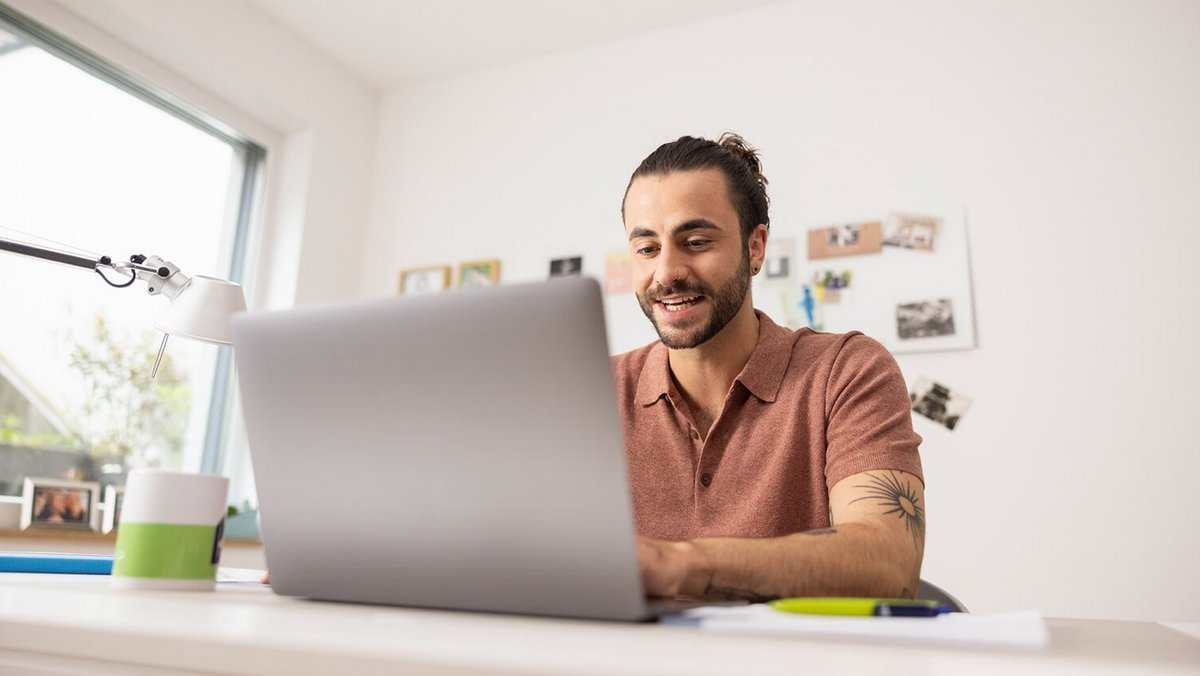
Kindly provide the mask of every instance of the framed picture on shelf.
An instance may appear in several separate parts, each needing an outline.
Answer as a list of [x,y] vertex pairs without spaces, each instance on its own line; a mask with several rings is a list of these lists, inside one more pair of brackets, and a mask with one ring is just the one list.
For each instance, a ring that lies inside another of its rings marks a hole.
[[450,281],[451,267],[446,265],[408,269],[401,271],[399,280],[398,291],[401,295],[416,295],[441,292],[450,289]]
[[483,260],[463,262],[458,265],[457,286],[460,288],[494,286],[499,282],[500,272],[500,261],[496,259]]
[[21,529],[47,529],[97,531],[100,525],[100,483],[28,477],[24,481],[21,517]]
[[122,508],[124,493],[124,486],[106,485],[104,493],[104,510],[102,532],[107,533],[113,532],[119,525],[121,506]]

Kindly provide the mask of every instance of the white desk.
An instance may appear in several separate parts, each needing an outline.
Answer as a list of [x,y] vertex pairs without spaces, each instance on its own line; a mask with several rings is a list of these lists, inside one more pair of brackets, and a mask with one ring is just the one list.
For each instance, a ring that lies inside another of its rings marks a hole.
[[322,673],[327,674],[398,673],[645,674],[826,673],[1017,674],[1200,673],[1200,640],[1154,623],[1049,619],[1052,643],[1047,651],[1029,652],[992,649],[937,648],[845,641],[726,635],[685,627],[619,624],[319,603],[282,598],[260,587],[223,586],[215,593],[118,591],[109,589],[107,577],[0,574],[0,673],[160,673],[165,669],[225,673]]

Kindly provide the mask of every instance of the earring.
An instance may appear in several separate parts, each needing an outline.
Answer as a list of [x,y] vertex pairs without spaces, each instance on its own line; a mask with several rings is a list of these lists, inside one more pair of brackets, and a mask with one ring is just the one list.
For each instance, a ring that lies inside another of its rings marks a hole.
[[759,271],[759,267],[757,266],[756,266],[752,268],[752,269],[753,274],[757,275]]

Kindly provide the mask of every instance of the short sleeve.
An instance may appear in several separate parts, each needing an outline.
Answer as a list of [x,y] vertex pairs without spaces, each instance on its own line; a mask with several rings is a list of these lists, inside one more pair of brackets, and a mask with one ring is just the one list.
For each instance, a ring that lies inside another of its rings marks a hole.
[[918,451],[922,438],[913,430],[909,394],[899,367],[892,355],[878,342],[861,334],[852,334],[846,339],[833,362],[826,391],[826,484],[829,489],[846,477],[865,471],[887,469],[908,472],[924,480]]

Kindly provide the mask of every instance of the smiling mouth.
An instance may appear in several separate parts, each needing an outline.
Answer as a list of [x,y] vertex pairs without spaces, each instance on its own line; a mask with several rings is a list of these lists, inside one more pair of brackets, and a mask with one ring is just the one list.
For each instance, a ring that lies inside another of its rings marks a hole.
[[657,301],[668,313],[679,312],[694,305],[702,300],[703,296],[690,296],[692,297],[670,299]]

